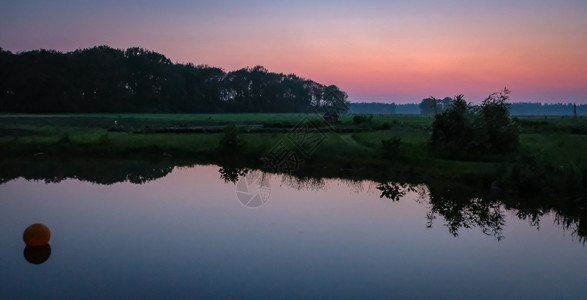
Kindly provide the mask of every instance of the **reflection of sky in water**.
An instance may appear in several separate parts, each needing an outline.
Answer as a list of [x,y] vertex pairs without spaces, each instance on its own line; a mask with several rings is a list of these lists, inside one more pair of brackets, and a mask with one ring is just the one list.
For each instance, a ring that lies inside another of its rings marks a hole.
[[[317,191],[292,189],[274,175],[271,180],[271,196],[266,205],[254,209],[246,208],[236,199],[234,185],[221,180],[216,166],[175,169],[168,177],[141,185],[123,183],[106,186],[68,180],[55,185],[19,179],[0,186],[0,299],[32,298],[39,295],[62,298],[133,298],[250,297],[260,298],[322,296],[359,298],[364,295],[386,298],[393,296],[424,298],[449,297],[480,298],[579,298],[587,273],[587,250],[552,223],[552,217],[544,218],[539,231],[507,212],[504,240],[499,242],[475,229],[461,229],[458,239],[449,234],[440,216],[430,230],[426,228],[426,204],[416,203],[417,194],[411,193],[398,202],[380,199],[374,184],[364,183],[361,193],[339,181],[327,180],[323,189]],[[34,222],[44,223],[52,229],[51,256],[43,265],[30,265],[23,257],[22,231]]]

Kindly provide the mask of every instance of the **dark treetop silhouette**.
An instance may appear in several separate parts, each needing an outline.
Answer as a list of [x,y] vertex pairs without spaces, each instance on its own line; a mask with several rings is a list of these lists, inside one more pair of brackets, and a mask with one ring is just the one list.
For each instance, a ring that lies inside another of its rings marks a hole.
[[221,69],[205,65],[175,64],[161,54],[140,48],[130,48],[126,50],[113,49],[106,45],[92,48],[63,53],[51,50],[37,50],[15,54],[0,49],[0,112],[45,113],[145,112],[152,113],[168,112],[202,113],[221,112],[308,112],[318,106],[329,105],[325,92],[347,103],[348,95],[335,86],[328,86],[290,74],[273,73],[261,66],[249,67],[226,73]]

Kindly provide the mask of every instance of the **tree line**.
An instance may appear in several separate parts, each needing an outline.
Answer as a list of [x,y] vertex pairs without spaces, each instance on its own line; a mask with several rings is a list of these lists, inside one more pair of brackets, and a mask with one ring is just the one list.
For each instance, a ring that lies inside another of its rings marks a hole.
[[333,84],[329,86],[291,74],[274,73],[261,66],[249,67],[227,73],[222,69],[205,65],[184,64],[174,63],[162,54],[141,48],[117,49],[106,46],[96,47],[64,53],[52,50],[37,50],[13,54],[0,48],[0,112],[29,113],[121,113],[128,112],[161,113],[286,112],[308,112],[320,107],[336,106],[337,108],[348,107],[348,95]]
[[[587,105],[583,104],[578,105],[571,103],[555,103],[551,104],[545,103],[518,102],[516,103],[509,103],[508,106],[509,110],[512,115],[552,115],[571,116],[575,114],[580,115],[587,115]],[[419,105],[420,113],[422,115],[428,115],[432,116],[441,113],[447,109],[452,102],[452,97],[446,97],[442,99],[437,99],[434,97],[430,97],[422,100]]]
[[[430,97],[424,99],[419,103],[404,104],[394,103],[381,103],[375,102],[365,103],[351,103],[350,107],[351,113],[364,114],[418,114],[428,116],[432,116],[441,113],[446,109],[453,99],[451,97],[439,98]],[[524,102],[511,102],[509,106],[510,113],[515,116],[533,115],[534,116],[573,116],[575,109],[578,116],[587,116],[587,104],[559,103],[546,103]]]

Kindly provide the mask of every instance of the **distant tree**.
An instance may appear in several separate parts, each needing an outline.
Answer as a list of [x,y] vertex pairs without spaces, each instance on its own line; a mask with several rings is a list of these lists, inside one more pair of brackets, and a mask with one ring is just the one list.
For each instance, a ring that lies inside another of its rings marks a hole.
[[438,113],[440,113],[447,109],[451,104],[453,100],[451,97],[445,97],[445,98],[441,100],[437,100]]
[[421,115],[425,115],[429,116],[436,115],[438,112],[438,103],[436,98],[431,96],[431,97],[423,99],[419,105]]
[[[540,115],[544,116],[549,115],[570,116],[574,116],[574,104],[570,103],[544,103],[522,102],[517,103],[512,103],[509,107],[511,115]],[[586,115],[587,105],[583,104],[584,105],[577,105],[576,107],[577,115]]]
[[397,105],[394,103],[383,103],[372,102],[368,103],[350,103],[350,112],[357,114],[395,114]]
[[423,99],[419,105],[420,110],[420,114],[428,116],[436,115],[443,112],[445,110],[450,106],[453,100],[451,97],[446,97],[441,100],[431,96],[431,97]]
[[340,113],[347,113],[350,107],[350,103],[348,100],[348,96],[345,92],[340,90],[336,85],[330,85],[324,89],[323,96],[323,107],[327,108],[327,110],[331,110]]
[[397,104],[396,107],[396,113],[399,114],[419,114],[420,112],[419,105],[414,103],[415,104]]

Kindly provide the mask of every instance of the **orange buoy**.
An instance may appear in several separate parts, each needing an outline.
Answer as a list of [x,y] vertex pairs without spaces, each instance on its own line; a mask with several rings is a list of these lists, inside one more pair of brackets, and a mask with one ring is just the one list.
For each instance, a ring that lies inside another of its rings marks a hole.
[[44,225],[39,223],[35,223],[26,228],[23,234],[23,239],[26,245],[31,247],[42,246],[47,245],[51,237],[51,233],[48,227]]

